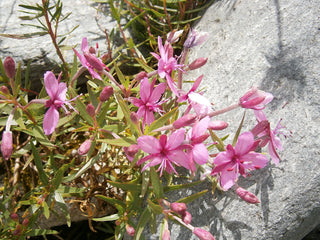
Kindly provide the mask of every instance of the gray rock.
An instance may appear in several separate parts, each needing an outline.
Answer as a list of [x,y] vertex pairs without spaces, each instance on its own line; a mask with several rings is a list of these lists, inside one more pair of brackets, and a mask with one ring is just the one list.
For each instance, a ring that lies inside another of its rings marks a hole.
[[[110,11],[105,4],[98,4],[88,0],[75,0],[71,1],[63,1],[63,14],[72,13],[70,17],[59,25],[58,33],[63,34],[70,32],[76,25],[80,26],[68,36],[64,43],[65,45],[76,47],[79,52],[81,43],[83,37],[87,37],[89,45],[94,46],[98,42],[101,53],[107,53],[107,45],[104,30],[106,29],[110,35],[111,30],[117,26],[116,21],[110,16]],[[12,56],[16,62],[22,62],[22,66],[26,65],[29,60],[31,60],[31,79],[40,79],[46,71],[55,69],[60,72],[58,65],[62,63],[57,56],[56,51],[52,43],[49,35],[43,36],[24,39],[16,39],[0,36],[0,56],[2,60],[7,56]],[[37,22],[23,21],[18,17],[27,15],[19,11],[26,9],[19,7],[19,4],[33,3],[41,3],[41,1],[34,0],[30,1],[22,1],[0,0],[0,34],[23,34],[36,32],[41,30],[32,27],[24,26],[20,24],[37,24]],[[63,51],[63,54],[67,62],[72,63],[74,54],[71,48]]]
[[[281,160],[279,165],[270,164],[265,168],[255,172],[247,179],[241,178],[239,184],[257,195],[262,202],[258,205],[250,205],[240,200],[233,191],[222,193],[216,192],[213,197],[209,192],[203,199],[187,205],[193,217],[192,224],[210,231],[218,240],[227,239],[300,240],[320,223],[320,170],[319,166],[320,126],[319,96],[320,90],[320,57],[319,46],[320,42],[319,19],[320,1],[280,0],[269,1],[263,0],[223,0],[215,3],[208,9],[195,29],[210,32],[210,38],[203,46],[195,48],[191,58],[208,57],[208,63],[198,71],[188,76],[192,80],[201,74],[205,75],[203,82],[207,90],[205,94],[214,104],[216,110],[234,103],[254,84],[263,90],[274,94],[275,100],[264,110],[274,128],[281,117],[288,130],[293,131],[292,138],[282,139],[284,150],[280,154]],[[215,118],[226,120],[230,123],[229,133],[237,128],[243,114],[241,108]],[[171,239],[197,239],[191,233],[178,225],[173,225]],[[243,131],[250,130],[255,123],[253,112],[248,110]],[[177,195],[168,196],[170,201],[200,190],[196,187],[188,192],[182,192]],[[210,188],[209,184],[202,188]],[[150,239],[156,239],[155,235]]]

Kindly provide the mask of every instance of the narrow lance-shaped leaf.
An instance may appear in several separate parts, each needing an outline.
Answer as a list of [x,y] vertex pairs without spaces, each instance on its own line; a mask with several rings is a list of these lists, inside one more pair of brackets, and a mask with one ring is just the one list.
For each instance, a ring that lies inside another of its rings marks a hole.
[[30,142],[32,151],[34,158],[34,160],[36,167],[37,168],[40,180],[44,185],[47,185],[48,183],[48,178],[44,170],[40,156],[36,148],[32,142],[31,140]]

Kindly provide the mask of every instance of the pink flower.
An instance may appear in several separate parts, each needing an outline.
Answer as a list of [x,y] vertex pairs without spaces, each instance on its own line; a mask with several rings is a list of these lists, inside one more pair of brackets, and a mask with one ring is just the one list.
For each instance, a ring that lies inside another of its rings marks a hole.
[[9,160],[9,159],[11,156],[13,148],[13,144],[12,133],[11,131],[4,131],[2,137],[1,148],[1,152],[5,160]]
[[210,232],[207,231],[200,228],[194,228],[193,233],[194,234],[201,240],[215,240],[215,239]]
[[267,157],[259,153],[253,152],[256,148],[259,143],[258,141],[254,141],[254,135],[250,132],[245,132],[240,135],[236,144],[234,148],[230,143],[226,148],[226,151],[222,152],[218,154],[214,161],[215,166],[210,175],[216,175],[218,174],[221,186],[226,190],[230,189],[235,183],[239,175],[240,174],[246,178],[246,172],[251,170],[258,169],[265,167],[268,161]]
[[247,190],[240,187],[239,186],[236,190],[236,192],[240,198],[249,203],[253,204],[260,203],[259,199],[257,198],[255,194],[252,193]]
[[137,163],[139,165],[149,160],[151,161],[145,165],[142,169],[142,171],[149,167],[155,166],[160,164],[158,171],[160,171],[160,177],[165,169],[170,175],[173,171],[178,175],[172,164],[190,169],[190,167],[187,154],[182,150],[188,147],[188,146],[182,144],[184,140],[185,129],[179,129],[171,134],[168,139],[166,135],[161,135],[159,140],[152,136],[145,136],[139,137],[137,141],[140,148],[145,152],[151,154],[139,160]]
[[200,94],[195,92],[198,87],[202,81],[203,75],[200,75],[195,81],[193,85],[189,91],[187,93],[181,94],[180,95],[177,101],[180,102],[186,101],[188,100],[196,113],[199,117],[204,116],[212,112],[212,109],[210,101],[206,98]]
[[203,44],[209,37],[209,33],[207,32],[199,32],[196,30],[192,29],[189,33],[188,37],[184,43],[184,47],[189,48],[190,48]]
[[175,84],[171,77],[171,73],[174,69],[175,70],[182,66],[178,64],[176,58],[173,57],[173,49],[171,45],[167,42],[166,41],[164,46],[163,47],[161,38],[159,35],[158,40],[158,45],[160,56],[159,55],[155,53],[151,53],[158,61],[158,73],[161,78],[166,78],[168,86],[177,97],[178,93],[174,85],[176,85]]
[[139,118],[143,117],[143,125],[145,125],[145,123],[150,124],[154,121],[154,112],[156,112],[161,113],[162,109],[160,105],[163,103],[158,101],[160,100],[160,99],[165,90],[165,85],[164,83],[160,83],[159,85],[154,88],[155,82],[155,78],[150,85],[148,78],[144,78],[141,82],[140,89],[140,98],[142,99],[134,98],[130,98],[130,100],[135,106],[139,107],[137,114]]
[[69,103],[69,101],[66,101],[66,97],[67,87],[65,83],[60,83],[61,75],[61,73],[58,78],[57,80],[55,76],[51,71],[47,71],[44,75],[44,82],[46,91],[50,98],[50,99],[46,101],[45,106],[49,108],[45,114],[44,116],[43,123],[43,128],[46,135],[52,134],[58,124],[59,118],[59,111],[58,111],[61,107],[67,112],[68,112],[65,107],[65,104],[72,108],[72,107]]
[[265,92],[260,90],[259,91],[257,87],[251,87],[248,92],[244,93],[246,94],[240,98],[239,103],[241,107],[249,109],[260,110],[264,109],[266,104],[267,104],[273,100],[273,95],[270,93]]
[[283,128],[284,128],[281,124],[281,119],[274,130],[271,130],[270,123],[267,119],[263,111],[254,111],[258,124],[250,131],[261,140],[259,145],[262,147],[266,146],[268,143],[268,150],[271,157],[271,158],[275,164],[278,164],[280,159],[279,155],[278,155],[276,150],[283,150],[282,145],[279,137],[275,136],[278,134],[284,134],[279,130]]
[[[81,46],[81,48],[83,55],[80,55],[77,50],[73,49],[75,53],[78,57],[82,65],[86,68],[87,68],[92,77],[98,79],[102,80],[98,72],[99,72],[100,72],[106,67],[103,63],[101,59],[97,58],[95,53],[95,49],[91,47],[90,49],[88,46],[87,38],[83,38]],[[99,71],[97,72],[95,70]]]
[[190,158],[190,166],[192,171],[194,172],[195,170],[195,166],[194,162],[195,162],[200,165],[202,165],[206,163],[209,158],[209,155],[206,147],[203,141],[206,140],[209,135],[206,132],[207,129],[210,121],[210,117],[206,117],[201,120],[193,125],[192,129],[189,130],[186,136],[186,140],[192,145],[192,148],[187,151]]

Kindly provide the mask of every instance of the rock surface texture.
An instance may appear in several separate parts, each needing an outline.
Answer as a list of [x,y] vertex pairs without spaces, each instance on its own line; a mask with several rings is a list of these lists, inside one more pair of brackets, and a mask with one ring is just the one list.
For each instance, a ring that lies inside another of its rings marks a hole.
[[[264,91],[274,93],[275,99],[264,111],[274,128],[281,117],[283,123],[292,133],[292,138],[282,139],[284,151],[280,152],[281,160],[279,165],[271,164],[265,168],[255,172],[249,179],[240,178],[239,185],[258,195],[261,201],[259,205],[250,205],[243,201],[232,191],[222,194],[216,192],[213,197],[209,192],[205,198],[187,205],[193,217],[192,224],[210,231],[219,240],[254,240],[300,240],[320,223],[320,163],[319,159],[320,133],[320,49],[320,1],[280,0],[269,1],[263,0],[222,0],[211,5],[195,28],[201,31],[209,32],[210,38],[204,45],[193,49],[192,58],[209,57],[207,64],[197,72],[187,77],[194,79],[201,74],[205,74],[203,82],[206,86],[206,95],[214,104],[216,110],[236,102],[253,84]],[[238,109],[221,116],[221,119],[230,121],[230,129],[236,129],[244,113]],[[174,225],[171,231],[171,239],[196,239],[196,237],[178,225]],[[247,111],[245,124],[243,130],[250,130],[255,122],[252,111]],[[170,196],[169,201],[193,193],[191,192],[181,192],[181,196]]]
[[[62,52],[67,62],[72,63],[74,54],[71,48],[76,46],[77,50],[81,52],[80,48],[81,42],[83,37],[87,37],[90,46],[94,46],[99,42],[99,48],[102,53],[107,53],[106,39],[104,31],[105,29],[109,32],[118,25],[115,20],[111,17],[109,9],[105,8],[105,4],[98,4],[88,0],[74,0],[70,1],[63,1],[63,9],[62,14],[66,15],[71,12],[71,16],[59,25],[58,34],[65,34],[69,32],[75,27],[79,25],[71,34],[68,34],[66,40],[62,43],[71,47]],[[43,36],[36,36],[32,38],[23,39],[9,38],[0,36],[0,56],[2,60],[7,56],[12,56],[16,62],[21,62],[22,66],[26,66],[27,62],[31,59],[31,79],[38,79],[42,78],[45,71],[57,68],[58,64],[61,64],[61,60],[57,56],[56,52],[49,35]],[[41,4],[40,0],[30,0],[26,1],[16,0],[0,0],[0,34],[24,34],[42,31],[36,28],[27,26],[21,26],[21,24],[38,24],[37,21],[24,21],[18,18],[27,14],[20,12],[26,10],[18,5],[30,3],[34,5],[36,3]]]

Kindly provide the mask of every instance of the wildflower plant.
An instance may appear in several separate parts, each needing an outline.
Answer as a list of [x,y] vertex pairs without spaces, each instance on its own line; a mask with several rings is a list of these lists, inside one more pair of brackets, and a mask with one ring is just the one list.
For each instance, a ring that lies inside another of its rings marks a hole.
[[[107,66],[84,35],[81,45],[74,48],[75,57],[72,65],[62,61],[62,73],[50,71],[43,73],[43,89],[30,98],[28,76],[22,81],[20,64],[16,64],[10,56],[0,62],[1,82],[0,92],[2,139],[1,146],[2,158],[0,164],[5,170],[5,178],[0,205],[1,224],[0,235],[2,239],[23,239],[28,236],[58,234],[53,230],[39,228],[39,218],[49,219],[52,214],[63,213],[69,226],[71,225],[70,204],[74,205],[87,216],[92,230],[92,221],[115,221],[114,239],[122,239],[125,233],[137,239],[142,238],[144,228],[149,224],[151,231],[155,231],[159,214],[163,219],[160,230],[161,239],[170,239],[169,221],[174,221],[184,226],[200,239],[214,239],[214,234],[198,227],[187,210],[187,203],[200,197],[209,190],[200,192],[171,203],[166,194],[171,191],[182,189],[209,181],[223,191],[232,190],[249,203],[259,203],[259,199],[253,194],[237,185],[240,176],[247,177],[250,173],[266,166],[269,160],[269,156],[256,150],[268,146],[269,154],[276,165],[280,158],[277,150],[283,149],[278,135],[280,124],[272,131],[263,110],[273,97],[271,93],[266,93],[253,87],[239,97],[239,101],[222,109],[214,110],[210,101],[198,88],[204,75],[194,79],[192,89],[186,89],[184,77],[189,71],[200,68],[207,63],[207,58],[200,58],[191,63],[186,60],[190,49],[204,43],[208,33],[200,33],[194,30],[187,32],[172,30],[166,39],[158,37],[158,48],[151,54],[157,62],[155,67],[141,58],[134,57],[143,70],[133,76],[124,76],[115,60]],[[242,120],[232,142],[225,138],[218,138],[218,131],[228,128],[228,119],[221,120],[226,111],[254,111],[258,123],[249,131],[242,132]],[[184,49],[178,57],[174,55],[173,46],[183,34],[187,36]],[[80,92],[77,83],[78,77],[87,69],[87,92]],[[36,6],[47,13],[51,8],[48,1],[43,1],[43,5]],[[182,176],[190,179],[183,184],[175,185],[173,180]],[[200,180],[192,180],[201,175]],[[184,169],[188,172],[186,177]]]

